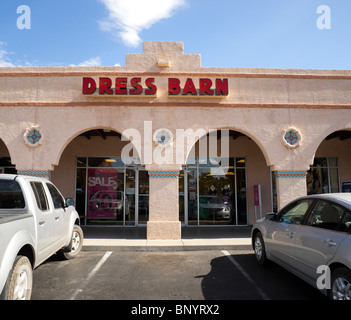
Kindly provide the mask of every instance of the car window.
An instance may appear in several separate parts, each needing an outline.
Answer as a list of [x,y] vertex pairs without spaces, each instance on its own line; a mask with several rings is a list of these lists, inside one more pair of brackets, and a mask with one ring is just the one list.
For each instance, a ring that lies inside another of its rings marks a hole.
[[351,232],[351,213],[350,211],[345,209],[345,213],[342,219],[340,227],[339,227],[341,231]]
[[282,210],[282,211],[279,215],[279,220],[280,222],[284,222],[292,224],[300,224],[302,223],[307,212],[310,206],[313,202],[315,200],[311,199],[303,199],[305,200],[300,200],[287,207],[287,208]]
[[[325,201],[319,201],[310,216],[308,220],[307,225],[326,229],[333,230],[337,230],[341,228],[341,219],[345,213],[345,209],[338,205],[331,202]],[[342,227],[346,229],[346,226]]]
[[48,204],[46,194],[44,190],[44,188],[41,182],[30,182],[30,184],[34,193],[36,201],[38,208],[42,211],[47,211],[48,209]]
[[55,187],[54,185],[47,183],[47,186],[51,195],[54,204],[54,208],[56,209],[60,208],[64,208],[64,200],[61,195]]
[[13,180],[0,180],[0,209],[21,209],[25,208],[25,202],[23,194],[20,186],[18,182]]

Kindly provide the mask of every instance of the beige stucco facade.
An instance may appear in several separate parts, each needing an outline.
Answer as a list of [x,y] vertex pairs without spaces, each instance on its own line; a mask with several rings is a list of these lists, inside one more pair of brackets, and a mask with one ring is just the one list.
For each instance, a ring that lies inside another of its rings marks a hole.
[[[270,172],[276,172],[277,200],[279,208],[299,196],[306,195],[306,173],[312,164],[316,155],[340,157],[340,183],[351,180],[351,175],[348,169],[351,158],[347,142],[341,145],[324,139],[338,130],[351,130],[351,71],[216,68],[202,67],[200,55],[184,53],[183,42],[144,42],[143,54],[127,54],[125,67],[48,67],[0,68],[0,156],[9,156],[19,173],[26,174],[44,173],[57,184],[65,196],[75,197],[75,160],[76,156],[119,155],[126,142],[109,142],[110,138],[94,144],[94,138],[87,140],[79,135],[91,129],[111,130],[120,133],[132,128],[141,132],[140,155],[146,170],[162,172],[179,172],[186,163],[188,150],[184,151],[183,161],[179,161],[176,141],[166,148],[172,148],[173,160],[169,164],[144,163],[144,155],[152,149],[152,155],[157,146],[145,140],[150,137],[150,131],[145,135],[145,120],[152,123],[152,133],[157,129],[166,128],[176,136],[177,129],[210,130],[228,129],[244,135],[232,141],[231,152],[238,157],[247,157],[246,175],[249,224],[253,222],[253,185],[258,184],[262,186],[263,211],[270,211],[272,194],[270,182]],[[179,239],[181,235],[181,223],[179,219],[179,174],[169,177],[150,177],[149,220],[147,224],[148,239]],[[140,77],[143,84],[146,78],[153,78],[157,91],[156,95],[82,95],[82,80],[85,76],[93,78],[98,82],[99,77],[124,77],[128,78]],[[178,78],[183,85],[189,77],[197,87],[200,78],[217,79],[228,79],[229,95],[220,96],[168,95],[168,78]],[[24,135],[27,129],[38,126],[42,135],[40,144],[32,147],[24,142]],[[298,144],[287,147],[283,138],[284,131],[293,128],[301,136]]]

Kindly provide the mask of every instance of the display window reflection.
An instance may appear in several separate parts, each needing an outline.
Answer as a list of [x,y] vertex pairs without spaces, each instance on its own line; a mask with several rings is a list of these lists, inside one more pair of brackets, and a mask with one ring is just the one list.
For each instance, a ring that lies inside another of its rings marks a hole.
[[339,184],[339,176],[338,159],[335,157],[316,157],[313,164],[310,169],[307,173],[306,184],[307,182],[307,193],[310,194],[333,193],[340,191]]
[[[247,225],[246,177],[246,162],[245,158],[233,158],[229,159],[229,166],[224,168],[219,167],[212,159],[192,159],[192,163],[185,166],[180,177],[180,213],[184,212],[185,217],[184,224],[189,226],[222,225]],[[181,191],[184,187],[184,198]]]
[[76,164],[76,207],[81,219],[83,225],[101,225],[134,226],[148,222],[148,209],[149,203],[148,198],[149,178],[147,173],[142,166],[138,165],[125,166],[120,157],[78,157]]

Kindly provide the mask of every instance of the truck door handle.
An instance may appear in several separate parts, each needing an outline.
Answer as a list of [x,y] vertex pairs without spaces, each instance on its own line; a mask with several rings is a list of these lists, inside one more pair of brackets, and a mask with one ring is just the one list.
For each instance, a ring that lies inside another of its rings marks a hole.
[[61,218],[58,216],[56,216],[55,219],[57,221]]
[[39,225],[42,225],[40,226],[44,225],[45,221],[43,220],[42,219],[39,223]]
[[336,242],[330,239],[325,239],[327,240],[324,240],[325,245],[328,247],[336,246],[337,245]]
[[289,236],[291,240],[293,238],[296,237],[296,233],[294,232],[290,232],[287,234],[288,238]]

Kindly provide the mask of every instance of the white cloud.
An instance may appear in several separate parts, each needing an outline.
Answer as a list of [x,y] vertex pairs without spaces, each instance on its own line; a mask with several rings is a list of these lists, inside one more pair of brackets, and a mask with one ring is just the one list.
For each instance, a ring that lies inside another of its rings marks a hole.
[[[8,44],[5,42],[1,42],[0,40],[0,67],[12,67],[33,66],[33,64],[25,60],[26,61],[20,60],[12,61],[10,57],[10,55],[14,53],[9,52],[3,48]],[[78,64],[78,66],[101,66],[102,62],[100,57],[98,55],[97,57],[91,58],[84,61]],[[69,66],[77,66],[73,64],[72,64]],[[60,65],[57,63],[53,64],[56,65]],[[24,58],[26,57],[25,55]]]
[[102,30],[110,32],[116,31],[126,45],[136,47],[142,41],[139,34],[142,30],[150,28],[154,24],[163,19],[169,18],[174,12],[178,8],[184,5],[186,0],[99,0],[105,5],[109,11],[109,17],[102,21],[100,21],[100,26]]
[[[101,66],[101,59],[98,55],[97,57],[88,59],[78,64],[78,66]],[[73,64],[72,64],[69,66],[77,66]]]
[[16,66],[12,63],[10,58],[8,57],[9,53],[9,52],[2,48],[8,44],[5,42],[0,42],[0,67],[14,67]]
[[88,59],[79,64],[79,66],[101,66],[101,59],[98,55],[98,57]]
[[26,67],[33,66],[33,64],[25,59],[26,57],[24,54],[23,58],[24,56],[24,60],[19,59],[15,61],[12,61],[14,60],[10,58],[10,55],[15,55],[15,53],[13,52],[9,52],[3,47],[7,46],[7,43],[5,42],[1,42],[0,40],[0,67]]

